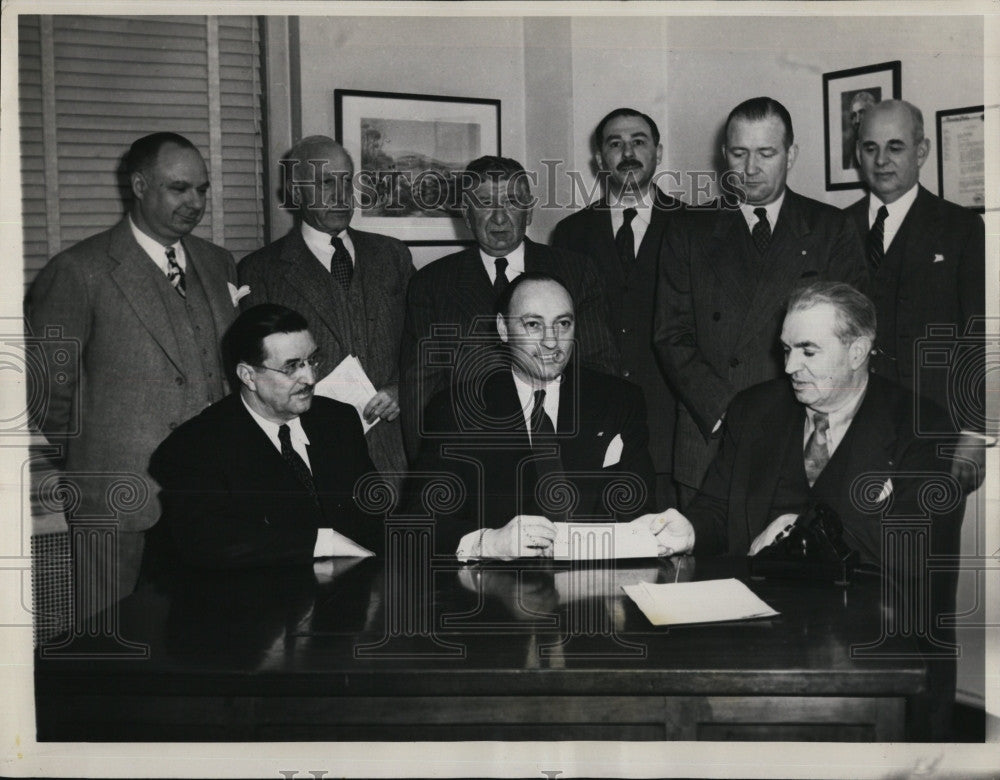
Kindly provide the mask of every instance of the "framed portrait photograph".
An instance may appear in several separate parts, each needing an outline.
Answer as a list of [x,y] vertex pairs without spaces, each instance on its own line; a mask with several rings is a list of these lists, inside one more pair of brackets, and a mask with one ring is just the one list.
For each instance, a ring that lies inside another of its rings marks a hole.
[[981,213],[985,211],[984,105],[944,110],[936,112],[937,147],[937,166],[940,197]]
[[355,186],[356,207],[353,227],[391,235],[412,246],[465,244],[472,240],[462,220],[457,175],[474,159],[484,155],[500,155],[500,100],[337,89],[335,93],[336,138],[354,158],[356,167]]
[[898,60],[823,74],[824,126],[826,191],[853,189],[862,187],[855,156],[857,132],[866,107],[887,99],[901,99],[901,61]]

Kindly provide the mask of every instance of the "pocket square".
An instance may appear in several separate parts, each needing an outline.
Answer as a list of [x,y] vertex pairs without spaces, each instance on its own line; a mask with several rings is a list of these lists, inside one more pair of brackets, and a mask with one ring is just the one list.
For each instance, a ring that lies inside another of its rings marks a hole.
[[933,263],[937,263],[944,262],[945,258],[943,254],[935,254],[933,259]]
[[602,468],[617,465],[620,461],[623,448],[623,442],[620,434],[616,434],[609,443],[605,453]]
[[876,499],[876,503],[880,503],[886,501],[891,495],[893,490],[893,486],[891,478],[888,478],[884,484],[880,493]]
[[240,300],[250,294],[251,290],[249,286],[245,285],[238,288],[231,282],[227,282],[227,284],[233,306],[237,306]]

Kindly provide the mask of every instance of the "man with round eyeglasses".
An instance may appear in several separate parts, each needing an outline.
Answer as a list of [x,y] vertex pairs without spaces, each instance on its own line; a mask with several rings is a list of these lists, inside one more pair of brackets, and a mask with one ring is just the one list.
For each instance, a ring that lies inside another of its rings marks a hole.
[[313,394],[317,378],[322,372],[322,361],[304,316],[278,304],[261,304],[241,313],[223,340],[226,367],[236,391],[178,428],[156,449],[149,469],[162,486],[163,510],[145,570],[151,576],[180,564],[202,568],[228,568],[301,563],[332,555],[366,556],[381,551],[384,543],[382,519],[366,512],[355,499],[357,482],[374,471],[359,419],[353,407]]

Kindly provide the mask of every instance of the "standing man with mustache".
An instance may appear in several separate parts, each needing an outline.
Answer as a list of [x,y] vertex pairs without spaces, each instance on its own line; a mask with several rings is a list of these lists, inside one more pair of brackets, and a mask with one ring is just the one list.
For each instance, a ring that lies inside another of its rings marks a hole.
[[784,369],[777,343],[788,294],[799,285],[820,280],[845,281],[864,291],[868,282],[860,239],[851,221],[838,209],[792,192],[785,183],[798,154],[789,113],[780,102],[765,96],[745,101],[732,110],[725,124],[726,141],[721,150],[730,168],[721,181],[724,196],[711,208],[690,209],[667,227],[659,280],[654,344],[663,367],[680,400],[674,450],[674,472],[683,508],[695,494],[717,449],[726,408],[736,393],[756,383],[779,377]]
[[478,245],[430,263],[414,275],[409,286],[401,355],[401,400],[405,447],[412,462],[419,450],[423,409],[434,394],[448,385],[448,368],[459,374],[472,363],[462,363],[459,343],[489,345],[497,340],[494,305],[509,283],[524,272],[541,272],[560,276],[576,303],[577,354],[584,365],[611,373],[618,373],[617,349],[608,328],[607,298],[600,275],[589,257],[536,243],[524,236],[531,222],[533,201],[527,173],[521,164],[509,158],[487,156],[473,160],[462,174],[464,221]]
[[658,506],[673,506],[677,503],[673,479],[672,452],[677,403],[657,362],[652,345],[656,286],[659,271],[663,233],[673,213],[681,212],[685,204],[666,194],[653,181],[663,151],[659,130],[651,117],[632,108],[616,108],[599,121],[595,133],[596,159],[605,191],[601,200],[563,219],[555,228],[552,244],[592,257],[600,269],[609,298],[609,321],[621,358],[621,376],[639,385],[644,393],[650,430],[650,449],[656,473],[655,489]]
[[327,374],[352,353],[356,357],[377,391],[362,411],[365,421],[373,425],[365,435],[373,462],[397,486],[406,468],[399,418],[398,363],[406,290],[413,269],[410,251],[399,239],[349,228],[354,213],[353,162],[342,146],[328,137],[317,135],[301,139],[286,156],[284,187],[286,204],[295,208],[298,222],[287,235],[241,260],[238,270],[241,284],[251,288],[243,303],[244,310],[259,303],[278,303],[302,313],[312,325]]
[[[237,277],[232,254],[190,234],[204,216],[209,183],[205,161],[190,141],[176,133],[160,132],[135,140],[123,161],[133,195],[128,214],[117,226],[89,238],[56,255],[37,276],[26,298],[26,318],[34,335],[41,338],[46,371],[39,378],[29,373],[29,406],[34,422],[53,444],[59,444],[71,492],[79,494],[75,507],[66,507],[69,523],[112,516],[116,498],[131,496],[130,506],[117,512],[116,548],[85,535],[73,548],[73,578],[77,619],[107,606],[134,590],[147,531],[161,514],[156,488],[147,471],[150,455],[170,431],[227,393],[219,340],[236,314],[231,288]],[[67,341],[71,343],[70,359],[65,359]]]

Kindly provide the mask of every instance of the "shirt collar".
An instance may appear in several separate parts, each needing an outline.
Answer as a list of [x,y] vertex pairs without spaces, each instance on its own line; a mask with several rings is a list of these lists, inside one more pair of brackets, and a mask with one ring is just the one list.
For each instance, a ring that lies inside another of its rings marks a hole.
[[544,389],[546,393],[543,405],[547,414],[553,422],[553,427],[556,427],[555,423],[558,413],[562,375],[548,382],[540,387],[522,380],[511,368],[512,375],[520,404],[527,424],[534,408],[534,391]]
[[884,205],[888,212],[887,220],[901,222],[915,201],[919,191],[919,182],[891,204],[885,204],[874,192],[870,193],[869,204],[869,225],[874,224],[880,207]]
[[168,263],[165,250],[172,247],[175,251],[175,258],[181,269],[186,270],[186,257],[182,244],[179,240],[173,244],[166,246],[148,235],[138,228],[130,214],[128,220],[133,236],[142,249],[165,274],[168,272]]
[[[508,280],[511,280],[525,271],[525,244],[523,239],[520,244],[505,256],[508,262],[506,273]],[[495,272],[495,263],[498,258],[486,254],[480,247],[479,251],[482,261],[489,277],[492,278]]]
[[[778,218],[787,190],[783,190],[780,196],[774,201],[764,206],[772,232],[774,231]],[[749,228],[752,230],[758,220],[753,211],[760,206],[745,203],[741,203],[739,207]]]
[[[302,236],[307,246],[314,255],[328,264],[334,253],[331,234],[318,230],[304,221],[300,222]],[[341,239],[353,262],[356,254],[348,230],[344,229],[337,234]]]
[[[831,428],[846,428],[852,421],[865,397],[868,381],[867,372],[862,378],[862,384],[853,395],[846,399],[839,408],[826,413]],[[807,415],[814,426],[817,412],[811,409],[807,409]]]
[[[274,422],[265,418],[259,414],[249,405],[241,392],[240,397],[242,403],[253,419],[260,427],[280,452],[281,446],[279,436],[280,424]],[[289,427],[292,443],[299,442],[307,446],[310,442],[302,426],[300,417],[296,417],[286,422]]]

